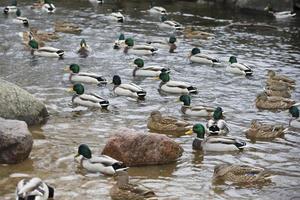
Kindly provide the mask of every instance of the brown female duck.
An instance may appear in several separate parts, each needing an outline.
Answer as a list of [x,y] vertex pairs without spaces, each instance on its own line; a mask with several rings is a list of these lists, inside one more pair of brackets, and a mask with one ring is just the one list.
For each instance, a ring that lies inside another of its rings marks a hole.
[[247,138],[264,139],[272,139],[274,138],[283,136],[286,130],[282,125],[276,125],[264,124],[255,120],[253,120],[252,119],[250,128],[246,130],[246,136]]
[[276,109],[288,109],[293,105],[295,104],[295,101],[291,99],[281,97],[277,96],[266,96],[268,95],[264,92],[263,92],[259,94],[258,94],[255,102],[258,109],[271,109],[269,110]]

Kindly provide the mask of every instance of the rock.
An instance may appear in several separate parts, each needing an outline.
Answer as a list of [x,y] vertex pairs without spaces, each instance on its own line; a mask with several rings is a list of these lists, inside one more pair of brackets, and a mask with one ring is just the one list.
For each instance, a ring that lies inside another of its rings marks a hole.
[[120,161],[124,162],[126,166],[134,166],[151,165],[164,164],[176,161],[182,155],[183,151],[182,147],[177,143],[167,136],[153,133],[137,133],[136,131],[128,129],[117,130],[117,133],[110,137],[103,150],[102,154],[110,156]]
[[12,120],[8,120],[1,118],[0,119],[0,163],[3,164],[15,164],[21,162],[26,159],[27,159],[30,153],[32,148],[33,142],[32,136],[28,129],[27,125],[24,121]]
[[16,85],[6,81],[0,79],[0,117],[8,119],[16,119],[24,121],[29,125],[39,124],[45,121],[48,115],[47,109],[44,104],[29,93]]

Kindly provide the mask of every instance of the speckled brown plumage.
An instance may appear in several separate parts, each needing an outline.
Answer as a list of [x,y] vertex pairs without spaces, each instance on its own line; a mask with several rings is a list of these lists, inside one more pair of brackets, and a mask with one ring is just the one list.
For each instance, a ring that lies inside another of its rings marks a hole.
[[264,92],[263,92],[259,94],[258,95],[255,102],[256,103],[256,107],[260,109],[268,109],[272,110],[281,109],[289,109],[294,103],[295,105],[295,101],[290,99],[277,96],[266,96],[268,95]]
[[250,128],[247,130],[246,131],[246,136],[247,138],[266,139],[270,139],[283,136],[285,132],[286,129],[281,125],[274,125],[264,124],[256,120],[252,120]]

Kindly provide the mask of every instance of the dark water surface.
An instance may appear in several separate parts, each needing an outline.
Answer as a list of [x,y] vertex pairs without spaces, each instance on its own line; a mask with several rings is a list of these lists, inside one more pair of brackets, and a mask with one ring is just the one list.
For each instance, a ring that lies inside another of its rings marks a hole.
[[[136,56],[124,55],[122,51],[112,50],[113,42],[121,32],[139,41],[145,41],[154,38],[164,39],[171,34],[158,28],[159,17],[150,15],[145,11],[149,6],[147,2],[134,1],[106,2],[102,5],[95,6],[86,0],[74,1],[54,1],[58,11],[53,15],[34,11],[29,8],[31,1],[20,1],[23,16],[29,17],[31,25],[42,30],[51,31],[55,21],[68,21],[78,24],[84,29],[81,35],[76,35],[60,33],[60,40],[46,45],[64,49],[66,53],[63,61],[51,58],[32,57],[21,41],[18,33],[25,30],[23,26],[11,23],[11,17],[0,16],[0,77],[21,86],[46,103],[51,116],[44,126],[30,128],[35,139],[30,159],[18,165],[0,165],[0,199],[12,199],[16,184],[19,179],[10,177],[14,173],[23,173],[44,178],[56,188],[56,199],[109,199],[109,190],[114,183],[113,177],[87,174],[78,170],[73,158],[80,143],[88,143],[96,154],[100,153],[112,131],[124,127],[147,131],[146,121],[151,111],[157,109],[168,114],[183,118],[180,111],[181,104],[175,101],[176,97],[160,95],[157,90],[159,82],[151,79],[133,79],[132,74],[133,68],[131,64]],[[254,101],[258,92],[262,91],[266,78],[267,69],[273,69],[296,80],[299,86],[300,68],[300,41],[299,37],[300,23],[299,18],[281,21],[277,21],[263,12],[243,12],[227,7],[183,1],[173,2],[165,0],[162,4],[170,14],[170,18],[178,21],[185,25],[197,25],[201,30],[216,34],[213,40],[188,40],[178,35],[178,53],[170,54],[163,50],[157,55],[150,57],[143,57],[146,63],[157,64],[170,67],[172,79],[195,83],[200,92],[191,99],[194,104],[204,103],[213,106],[222,106],[227,113],[226,117],[231,129],[230,134],[242,138],[246,137],[242,131],[248,127],[252,119],[258,119],[266,122],[287,124],[289,118],[287,112],[257,111]],[[141,183],[153,189],[161,199],[293,199],[300,198],[299,147],[300,141],[299,130],[291,130],[283,137],[270,142],[252,142],[248,140],[248,148],[240,153],[217,154],[211,153],[202,154],[191,149],[192,137],[183,136],[174,139],[181,144],[185,151],[182,157],[175,163],[168,165],[134,168],[130,168],[129,173],[134,181]],[[148,94],[145,102],[137,103],[121,97],[113,97],[112,92],[112,84],[102,88],[90,86],[85,90],[97,92],[108,98],[111,104],[110,112],[85,109],[77,111],[70,107],[71,96],[67,91],[70,85],[63,70],[69,63],[78,63],[84,71],[101,73],[110,80],[114,74],[119,74],[124,82],[134,82],[142,86]],[[214,166],[221,163],[242,163],[267,168],[274,174],[273,184],[262,187],[244,187],[233,185],[212,185],[211,180]],[[224,67],[214,67],[188,64],[187,55],[193,46],[198,46],[206,53],[216,56],[226,62],[230,55],[236,55],[240,61],[248,64],[254,68],[254,77],[247,78],[226,73]],[[263,23],[275,26],[275,29],[247,28],[227,28],[231,22]],[[77,57],[76,50],[84,37],[95,53],[86,59]],[[110,13],[112,9],[122,9],[126,18],[124,24],[118,24],[107,20],[106,16]],[[183,117],[191,122],[207,123],[205,119]],[[300,101],[300,93],[298,87],[291,98]],[[1,10],[9,2],[1,1]]]

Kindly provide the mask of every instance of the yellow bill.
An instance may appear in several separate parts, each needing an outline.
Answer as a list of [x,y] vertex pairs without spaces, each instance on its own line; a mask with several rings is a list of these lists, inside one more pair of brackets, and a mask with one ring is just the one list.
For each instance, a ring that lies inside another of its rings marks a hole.
[[191,129],[185,132],[186,135],[189,135],[193,134],[193,130]]

